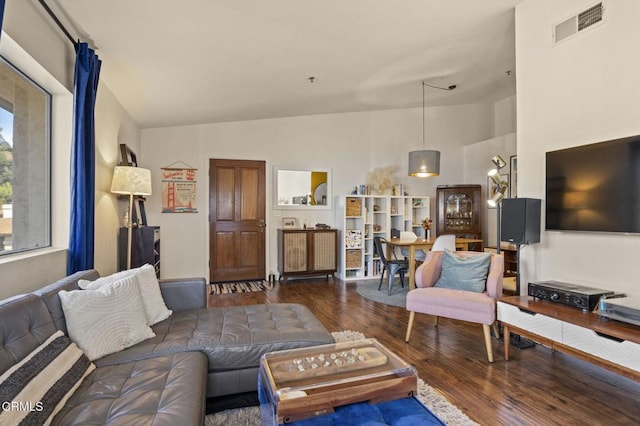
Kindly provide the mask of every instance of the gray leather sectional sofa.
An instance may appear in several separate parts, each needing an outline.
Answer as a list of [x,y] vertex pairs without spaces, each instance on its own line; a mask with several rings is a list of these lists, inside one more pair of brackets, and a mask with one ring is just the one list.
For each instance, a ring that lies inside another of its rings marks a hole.
[[[167,424],[176,425],[201,424],[204,418],[205,398],[256,390],[260,356],[266,352],[332,343],[332,336],[306,307],[296,304],[273,304],[240,306],[206,309],[206,280],[199,279],[161,280],[160,285],[165,304],[174,312],[170,317],[152,327],[156,337],[141,342],[122,351],[94,360],[96,369],[85,378],[54,419],[53,424]],[[75,290],[79,279],[93,280],[99,277],[98,271],[91,270],[76,273],[30,294],[14,297],[0,302],[0,375],[22,360],[58,330],[67,331],[63,312],[58,294],[59,290]]]

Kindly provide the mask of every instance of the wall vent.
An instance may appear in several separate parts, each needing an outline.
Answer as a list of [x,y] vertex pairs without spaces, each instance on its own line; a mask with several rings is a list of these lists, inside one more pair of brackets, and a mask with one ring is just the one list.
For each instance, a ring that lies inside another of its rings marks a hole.
[[604,18],[604,9],[603,2],[600,2],[570,17],[555,25],[553,29],[554,42],[557,44],[595,25],[603,22]]
[[602,3],[599,3],[594,6],[578,14],[578,31],[581,31],[585,29],[594,25],[603,20],[603,7]]

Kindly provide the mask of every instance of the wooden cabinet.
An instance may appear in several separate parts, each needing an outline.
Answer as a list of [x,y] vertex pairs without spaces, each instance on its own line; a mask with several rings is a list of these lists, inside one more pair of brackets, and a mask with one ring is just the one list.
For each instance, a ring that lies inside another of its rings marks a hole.
[[436,231],[437,235],[454,234],[459,237],[464,237],[477,239],[481,239],[481,222],[480,217],[483,203],[481,185],[442,185],[437,187]]
[[505,360],[509,360],[509,336],[511,332],[518,334],[554,349],[606,368],[635,380],[640,380],[640,328],[634,325],[617,321],[605,321],[599,316],[591,312],[584,312],[577,308],[543,300],[539,300],[526,296],[502,297],[497,304],[498,320],[502,322],[504,333],[504,344]]
[[336,221],[341,230],[340,255],[338,275],[342,280],[351,280],[378,277],[382,270],[381,262],[378,255],[374,250],[373,238],[377,236],[384,238],[391,238],[393,232],[412,231],[419,237],[425,238],[425,233],[421,224],[423,220],[430,218],[430,198],[426,196],[396,196],[374,195],[347,195],[339,197],[336,213]]
[[[517,248],[513,248],[501,247],[500,250],[504,257],[504,269],[503,290],[506,295],[516,295],[517,288],[517,284],[516,282],[518,274],[518,252]],[[495,247],[485,247],[484,252],[491,252],[495,253],[497,251]]]
[[337,229],[278,229],[278,264],[280,276],[286,282],[287,278],[291,276],[326,275],[334,275],[337,269]]
[[[160,226],[143,226],[132,228],[132,251],[131,268],[135,268],[143,265],[147,263],[154,266],[158,279],[160,276]],[[118,272],[127,269],[128,231],[127,227],[121,227],[119,231],[118,240]]]

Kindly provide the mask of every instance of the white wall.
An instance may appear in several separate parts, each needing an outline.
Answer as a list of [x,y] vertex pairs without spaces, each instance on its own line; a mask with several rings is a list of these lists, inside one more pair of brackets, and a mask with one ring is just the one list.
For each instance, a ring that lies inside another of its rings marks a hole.
[[[0,41],[0,54],[20,69],[28,73],[30,77],[52,94],[52,136],[51,201],[51,248],[4,256],[0,257],[0,298],[33,290],[49,282],[48,280],[63,277],[66,273],[66,252],[69,224],[69,163],[73,98],[70,92],[7,34],[3,32]],[[60,161],[64,163],[59,167]]]
[[60,84],[72,93],[73,87],[73,81],[75,56],[74,47],[58,28],[37,1],[14,1],[10,0],[5,2],[5,11],[1,30],[6,33],[39,64]]
[[106,86],[100,82],[96,103],[96,164],[95,225],[95,258],[94,267],[103,275],[115,272],[117,268],[117,234],[119,227],[124,226],[123,220],[124,214],[128,209],[128,198],[119,198],[110,193],[111,183],[114,168],[121,160],[120,155],[119,144],[123,143],[136,153],[140,153],[140,131],[135,123]]
[[[528,0],[516,7],[517,105],[519,196],[541,198],[544,206],[544,156],[546,151],[597,142],[640,133],[640,86],[638,82],[639,57],[635,52],[640,33],[637,21],[640,14],[640,3],[636,0],[610,0],[605,3],[605,22],[555,46],[551,39],[551,26],[594,4],[589,0]],[[578,283],[640,295],[639,271],[640,236],[568,232],[542,232],[542,243],[523,249],[523,283],[534,280],[557,280]]]
[[[52,124],[52,198],[52,248],[36,250],[21,254],[3,256],[0,260],[0,298],[31,291],[66,275],[66,252],[69,234],[70,178],[70,148],[72,133],[73,97],[71,93],[75,58],[73,46],[61,33],[36,2],[24,1],[9,1],[6,6],[3,25],[3,33],[0,39],[0,53],[28,74],[53,95]],[[109,192],[113,168],[118,163],[118,143],[126,143],[135,150],[140,150],[140,133],[137,126],[103,83],[99,84],[96,107],[96,228],[95,267],[103,274],[114,272],[116,268],[116,237],[121,215],[119,211],[125,208]]]
[[[119,201],[109,193],[112,170],[119,160],[118,143],[125,143],[137,153],[140,165],[151,168],[154,178],[154,194],[147,204],[149,223],[162,226],[162,267],[164,276],[208,275],[207,202],[208,187],[207,172],[209,158],[240,158],[266,161],[269,229],[269,270],[276,270],[275,234],[281,220],[280,211],[271,210],[272,166],[320,167],[333,169],[333,194],[345,194],[358,184],[365,183],[367,175],[373,168],[395,164],[399,183],[405,183],[412,194],[435,196],[435,186],[442,184],[465,183],[462,146],[495,137],[498,130],[511,127],[510,118],[498,123],[493,121],[498,111],[509,110],[508,101],[494,105],[466,105],[426,109],[426,146],[442,151],[441,176],[424,180],[406,177],[408,151],[422,148],[422,108],[412,109],[303,117],[146,130],[141,134],[137,126],[104,84],[100,83],[96,108],[96,267],[103,275],[116,270],[116,238],[127,201]],[[0,263],[0,297],[28,291],[63,276],[65,272],[69,214],[69,158],[70,154],[73,66],[75,58],[73,47],[35,1],[11,1],[6,4],[3,29],[29,58],[49,75],[45,78],[60,89],[54,101],[52,193],[53,204],[52,225],[54,249],[33,253],[25,257],[7,256]],[[159,168],[180,159],[199,168],[198,214],[160,214],[160,193]],[[335,223],[333,211],[296,212],[301,223]]]
[[494,104],[494,129],[493,136],[497,137],[516,132],[517,128],[517,121],[516,96],[512,96],[499,101]]
[[[488,197],[487,186],[487,174],[494,166],[490,159],[499,154],[507,162],[507,166],[501,170],[501,174],[511,175],[510,164],[510,157],[516,155],[516,96],[512,96],[496,102],[493,106],[493,137],[464,147],[464,183],[482,185],[481,225],[482,237],[485,246],[496,246],[497,234],[497,224],[496,209],[489,209],[485,201]],[[514,182],[510,182],[509,194],[517,194],[513,190]]]
[[[398,165],[398,183],[406,184],[410,193],[435,197],[435,186],[442,184],[462,183],[464,175],[463,146],[493,137],[493,105],[483,104],[433,108],[426,109],[426,146],[442,151],[441,176],[424,180],[407,176],[408,151],[422,148],[422,108],[396,110],[323,115],[179,127],[147,129],[142,131],[142,146],[141,165],[151,169],[153,178],[153,194],[147,203],[148,224],[161,226],[162,276],[166,278],[185,276],[208,276],[208,159],[214,158],[261,160],[267,164],[267,219],[268,223],[267,258],[267,272],[277,271],[276,231],[281,225],[282,216],[296,216],[300,223],[314,224],[318,222],[336,225],[334,211],[321,210],[309,211],[284,211],[272,209],[273,166],[289,166],[299,168],[331,168],[334,195],[347,194],[357,185],[366,183],[367,174],[376,167]],[[160,168],[180,160],[198,169],[197,205],[198,214],[161,214]]]
[[[496,247],[497,233],[497,209],[489,209],[485,201],[488,197],[488,191],[487,186],[488,178],[487,173],[495,167],[491,161],[491,158],[496,155],[500,155],[508,165],[501,169],[501,174],[505,174],[510,176],[510,157],[516,154],[516,133],[508,133],[508,134],[500,136],[464,147],[465,181],[466,183],[482,185],[481,222],[482,235],[485,246]],[[513,190],[510,185],[509,191]]]

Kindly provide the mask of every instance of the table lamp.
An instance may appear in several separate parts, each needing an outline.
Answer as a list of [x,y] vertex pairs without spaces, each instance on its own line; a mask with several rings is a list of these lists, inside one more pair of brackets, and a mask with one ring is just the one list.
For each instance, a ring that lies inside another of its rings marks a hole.
[[117,194],[129,195],[129,200],[128,221],[127,226],[128,230],[127,261],[127,269],[131,268],[132,247],[133,205],[133,200],[134,196],[147,196],[152,194],[151,178],[151,174],[150,170],[142,168],[129,166],[116,166],[114,171],[111,188],[111,192]]

